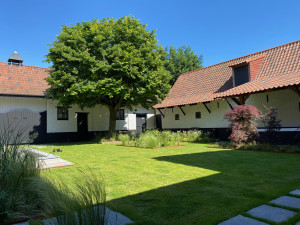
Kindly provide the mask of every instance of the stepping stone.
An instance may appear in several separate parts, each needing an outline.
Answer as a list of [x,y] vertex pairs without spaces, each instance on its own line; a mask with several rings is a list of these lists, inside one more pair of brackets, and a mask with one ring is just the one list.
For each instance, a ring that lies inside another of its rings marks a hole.
[[290,192],[290,194],[296,195],[300,196],[300,189],[296,189],[296,190]]
[[29,223],[27,222],[21,222],[23,223],[12,224],[15,225],[29,225]]
[[290,207],[300,209],[300,198],[293,197],[287,196],[282,196],[278,198],[269,202],[282,206]]
[[300,221],[299,221],[294,225],[300,225]]
[[275,222],[282,222],[287,220],[297,214],[297,213],[292,211],[280,208],[268,206],[269,205],[261,205],[246,212],[255,217],[256,217],[269,220]]
[[217,225],[270,225],[268,224],[251,218],[245,217],[241,215],[237,215],[239,216],[236,216]]

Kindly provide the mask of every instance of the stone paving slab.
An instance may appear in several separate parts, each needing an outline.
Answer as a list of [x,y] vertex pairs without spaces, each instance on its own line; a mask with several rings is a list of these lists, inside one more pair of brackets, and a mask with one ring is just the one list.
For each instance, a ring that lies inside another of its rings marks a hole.
[[282,206],[290,207],[300,209],[300,198],[293,197],[287,196],[282,196],[278,198],[269,202]]
[[56,159],[47,159],[39,160],[40,164],[40,168],[42,169],[51,168],[55,168],[60,167],[71,166],[75,164],[68,161],[58,158],[54,158]]
[[[109,208],[106,207],[106,217],[107,225],[125,225],[133,223],[133,221],[127,217],[122,214],[109,209]],[[44,225],[52,225],[56,224],[56,218],[50,218],[52,219],[43,220]],[[29,225],[29,223],[28,222],[24,222],[24,223],[13,224],[16,225]],[[253,224],[254,225],[265,225],[263,224]],[[248,224],[244,224],[247,225],[249,225]],[[249,224],[250,225],[253,225],[251,224]]]
[[296,189],[296,190],[290,192],[290,194],[296,195],[300,196],[300,189]]
[[245,217],[241,215],[237,215],[239,216],[236,216],[225,221],[217,225],[270,225],[268,224],[251,218]]
[[248,211],[249,214],[255,217],[269,220],[275,222],[282,222],[287,220],[297,214],[297,213],[292,211],[280,208],[270,206],[266,205],[262,205]]
[[299,221],[294,225],[300,225],[300,221]]

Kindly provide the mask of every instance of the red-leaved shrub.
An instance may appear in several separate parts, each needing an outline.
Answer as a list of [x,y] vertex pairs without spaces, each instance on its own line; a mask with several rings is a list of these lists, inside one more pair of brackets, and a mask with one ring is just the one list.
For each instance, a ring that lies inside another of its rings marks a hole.
[[236,107],[235,108],[235,109],[227,111],[225,114],[224,118],[230,121],[230,125],[229,126],[232,130],[232,132],[229,138],[233,143],[234,147],[242,144],[246,144],[254,141],[258,136],[257,125],[256,121],[261,118],[261,113],[255,106],[249,105],[240,105]]

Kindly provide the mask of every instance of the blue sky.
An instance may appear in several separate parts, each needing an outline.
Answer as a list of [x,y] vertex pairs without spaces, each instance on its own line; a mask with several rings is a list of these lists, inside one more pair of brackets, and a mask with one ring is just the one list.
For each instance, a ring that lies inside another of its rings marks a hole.
[[164,47],[172,45],[179,46],[183,44],[190,45],[197,54],[203,54],[204,60],[203,66],[206,66],[255,52],[300,39],[300,0],[257,0],[247,1],[241,0],[237,1],[227,0],[186,0],[182,1],[174,0],[153,0],[149,1],[137,0],[105,0],[82,1],[76,0],[54,0],[50,1],[32,0],[18,1],[1,1],[0,12],[0,61],[5,62],[14,51],[18,51],[23,59],[25,65],[43,66],[48,67],[49,63],[42,63],[48,51],[47,44],[53,42],[60,30],[61,26],[83,21],[89,21],[93,18],[101,19],[107,17],[119,18],[123,16],[132,15],[140,19],[142,23],[147,24],[149,30],[157,29],[157,38]]

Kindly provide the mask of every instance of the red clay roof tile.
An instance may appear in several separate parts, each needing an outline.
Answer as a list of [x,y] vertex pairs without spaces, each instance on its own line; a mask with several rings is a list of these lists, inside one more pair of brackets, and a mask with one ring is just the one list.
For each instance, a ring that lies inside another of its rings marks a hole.
[[47,68],[31,66],[23,65],[19,67],[18,65],[11,65],[7,63],[0,62],[0,94],[9,95],[17,95],[40,96],[45,96],[46,90],[49,86],[45,80],[49,75],[48,71],[49,69]]
[[[300,40],[289,43],[269,49],[241,57],[189,72],[181,74],[170,91],[169,96],[164,99],[162,103],[154,106],[155,108],[159,108],[203,102],[211,101],[217,98],[221,98],[266,90],[300,84]],[[237,87],[233,87],[232,66],[238,65],[243,63],[249,63],[251,76],[251,81]]]

